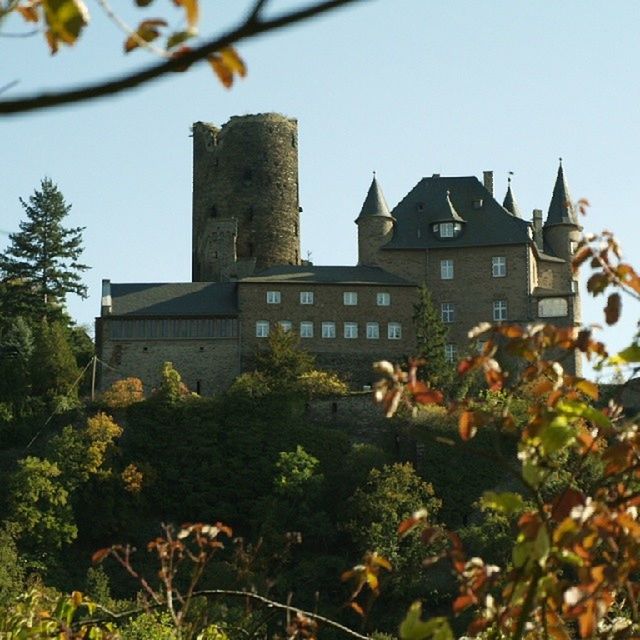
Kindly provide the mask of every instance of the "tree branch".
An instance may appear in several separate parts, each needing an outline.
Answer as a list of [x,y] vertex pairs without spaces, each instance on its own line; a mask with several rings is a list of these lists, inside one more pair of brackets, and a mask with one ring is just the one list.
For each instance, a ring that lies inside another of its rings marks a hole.
[[[193,591],[191,597],[232,597],[245,598],[257,601],[272,609],[276,609],[300,614],[337,630],[357,640],[371,640],[370,636],[363,635],[329,618],[269,599],[252,592],[238,590],[216,589]],[[98,606],[112,621],[125,620],[140,613],[163,606],[163,602],[153,606],[115,613],[110,611],[104,607]],[[103,624],[107,621],[103,618],[92,618],[77,621],[73,626],[83,626]]]
[[238,26],[178,56],[116,79],[102,81],[75,89],[66,89],[43,94],[0,101],[0,114],[16,114],[73,103],[77,103],[115,94],[143,85],[170,72],[183,69],[217,51],[232,44],[306,20],[340,7],[354,3],[358,0],[326,0],[314,5],[266,20],[261,20],[260,15],[264,2],[258,1],[253,10]]

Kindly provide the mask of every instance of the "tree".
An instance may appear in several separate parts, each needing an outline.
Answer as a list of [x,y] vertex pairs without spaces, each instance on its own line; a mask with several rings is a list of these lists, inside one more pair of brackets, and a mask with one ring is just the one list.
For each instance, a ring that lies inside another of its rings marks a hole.
[[[125,52],[143,48],[159,56],[161,61],[152,66],[138,70],[121,78],[101,81],[79,88],[65,89],[47,94],[0,100],[0,113],[17,113],[88,100],[121,92],[139,86],[159,77],[175,71],[183,71],[196,62],[206,59],[223,84],[229,88],[235,75],[245,75],[245,65],[232,46],[234,43],[304,21],[342,6],[352,4],[356,0],[327,0],[267,18],[265,14],[269,4],[268,0],[252,0],[245,18],[228,31],[212,35],[197,46],[187,47],[183,43],[197,35],[199,23],[198,0],[175,0],[174,4],[184,8],[187,28],[167,31],[165,47],[148,44],[161,35],[161,30],[168,26],[165,19],[143,20],[136,29],[131,29],[104,2],[99,3],[107,14],[126,34]],[[89,23],[89,11],[82,0],[0,0],[0,21],[12,12],[19,13],[28,22],[45,22],[46,40],[53,54],[60,44],[73,45]],[[136,6],[144,7],[151,3],[139,1]]]
[[78,393],[75,385],[80,375],[64,326],[58,321],[49,322],[45,319],[41,321],[40,328],[36,335],[35,343],[30,365],[31,369],[32,391],[34,395],[43,395],[48,394],[66,396],[70,395],[74,396]]
[[277,324],[270,333],[268,340],[267,349],[256,352],[256,367],[258,372],[264,374],[267,378],[284,387],[288,387],[295,383],[299,377],[311,371],[314,365],[314,360],[313,356],[299,347],[299,337],[292,331],[286,331]]
[[416,348],[418,357],[424,361],[419,370],[420,377],[427,381],[435,387],[446,389],[451,385],[454,377],[454,369],[452,363],[447,360],[445,350],[447,343],[448,331],[434,305],[428,289],[424,283],[419,289],[418,300],[414,305],[413,321],[415,328],[417,341]]
[[82,253],[82,227],[66,228],[62,224],[70,209],[58,187],[48,178],[43,178],[40,190],[36,190],[27,202],[20,200],[28,219],[20,223],[20,232],[10,234],[10,246],[0,258],[0,272],[6,285],[5,293],[15,313],[23,313],[34,320],[49,316],[57,316],[68,294],[73,293],[85,298],[87,294],[87,287],[82,282],[80,274],[89,268],[78,261]]
[[32,331],[27,322],[21,317],[13,318],[0,336],[0,401],[19,403],[28,395],[30,378],[29,371],[29,364],[34,346]]

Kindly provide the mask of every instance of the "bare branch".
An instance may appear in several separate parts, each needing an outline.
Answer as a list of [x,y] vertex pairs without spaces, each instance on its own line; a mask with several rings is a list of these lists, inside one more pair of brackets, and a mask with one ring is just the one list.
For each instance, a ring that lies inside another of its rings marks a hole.
[[[178,56],[117,79],[102,81],[76,89],[66,89],[43,94],[0,101],[0,114],[17,114],[72,103],[77,103],[119,93],[145,84],[170,72],[183,69],[217,51],[238,42],[297,23],[346,5],[354,3],[359,0],[326,0],[314,5],[266,20],[251,19],[254,12],[237,26],[226,33],[213,38],[199,46]],[[260,10],[264,3],[259,1],[254,8]]]

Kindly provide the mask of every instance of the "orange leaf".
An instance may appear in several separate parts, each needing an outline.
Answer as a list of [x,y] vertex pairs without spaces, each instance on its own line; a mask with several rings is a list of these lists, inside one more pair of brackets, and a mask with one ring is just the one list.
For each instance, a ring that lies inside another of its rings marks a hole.
[[185,11],[188,25],[191,30],[195,30],[197,27],[199,19],[199,9],[198,0],[174,0],[174,5],[183,7]]
[[473,594],[464,594],[457,597],[454,601],[452,607],[455,614],[458,614],[463,611],[477,602],[477,600]]
[[466,441],[474,437],[477,431],[476,421],[474,412],[469,410],[465,410],[460,415],[458,424],[460,436],[462,440]]
[[577,389],[594,400],[598,400],[599,396],[599,392],[598,385],[590,381],[585,379],[581,379],[575,385]]
[[357,613],[361,616],[364,616],[364,612],[362,608],[357,602],[353,601],[351,601],[349,606]]
[[417,380],[407,385],[408,390],[411,392],[415,401],[420,404],[439,404],[443,402],[444,398],[443,394],[439,391],[431,388],[426,384]]
[[111,548],[105,548],[97,550],[92,556],[90,561],[94,564],[97,564],[103,561],[111,552]]
[[580,492],[571,488],[567,488],[553,501],[551,509],[551,515],[556,522],[561,522],[564,518],[568,517],[573,507],[580,505],[584,505],[585,501],[584,495]]

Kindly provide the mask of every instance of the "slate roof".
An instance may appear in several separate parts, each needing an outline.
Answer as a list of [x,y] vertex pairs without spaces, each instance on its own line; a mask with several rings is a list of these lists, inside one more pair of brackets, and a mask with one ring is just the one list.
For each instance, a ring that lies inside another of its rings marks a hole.
[[577,224],[577,222],[572,200],[569,191],[564,175],[562,164],[560,163],[554,188],[553,193],[545,223],[545,226],[560,224]]
[[350,267],[346,266],[278,265],[265,270],[255,275],[241,279],[239,283],[307,283],[330,284],[358,284],[367,285],[374,284],[415,286],[413,283],[385,271],[377,267],[358,266]]
[[508,187],[503,203],[503,207],[513,215],[520,218],[521,216],[519,208],[513,194],[510,181],[509,182]]
[[381,188],[374,174],[371,184],[361,210],[356,222],[357,222],[364,217],[377,216],[390,217],[389,208]]
[[[519,218],[515,217],[499,204],[475,176],[465,177],[446,177],[435,176],[428,178],[423,178],[392,211],[391,215],[396,219],[393,238],[382,249],[420,249],[454,247],[471,247],[530,243],[529,223]],[[447,198],[453,209],[464,222],[461,233],[457,237],[441,239],[432,231],[432,224],[443,219]]]
[[234,316],[238,313],[235,283],[195,283],[111,283],[112,316]]

